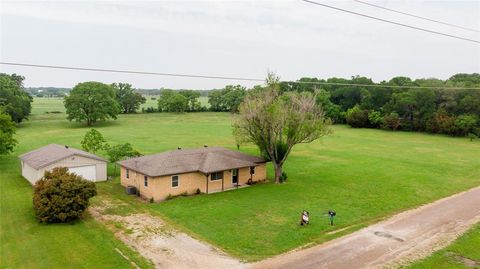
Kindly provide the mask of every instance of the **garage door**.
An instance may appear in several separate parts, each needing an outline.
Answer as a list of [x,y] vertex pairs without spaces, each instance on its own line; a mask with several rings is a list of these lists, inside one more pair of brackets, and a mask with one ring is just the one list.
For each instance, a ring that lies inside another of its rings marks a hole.
[[68,168],[69,171],[83,177],[84,178],[88,180],[95,181],[96,181],[96,167],[95,165],[92,165],[88,166],[72,167]]

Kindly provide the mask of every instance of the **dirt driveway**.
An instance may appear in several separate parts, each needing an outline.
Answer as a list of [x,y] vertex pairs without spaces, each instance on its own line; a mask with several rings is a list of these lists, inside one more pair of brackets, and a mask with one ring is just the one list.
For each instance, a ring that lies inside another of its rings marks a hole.
[[364,268],[391,268],[398,267],[406,262],[416,260],[426,256],[433,252],[446,246],[473,225],[480,221],[480,186],[468,191],[449,197],[421,207],[398,214],[386,220],[345,236],[308,249],[288,253],[254,264],[252,268],[333,268],[337,269]]
[[[163,222],[160,218],[147,214],[133,214],[126,216],[113,215],[105,213],[109,207],[116,206],[119,204],[107,202],[102,206],[91,207],[90,212],[94,218],[102,222],[108,227],[114,231],[116,236],[126,244],[135,249],[143,256],[153,262],[156,268],[229,268],[233,269],[240,268],[245,268],[245,264],[225,254],[219,250],[208,244],[195,239],[184,233],[174,230]],[[127,260],[129,259],[118,250],[117,251]],[[134,263],[133,266],[139,268]]]
[[386,220],[353,233],[311,248],[290,252],[253,264],[245,264],[229,256],[208,244],[197,240],[184,233],[172,229],[157,217],[147,214],[134,214],[123,216],[108,214],[108,208],[116,205],[105,200],[103,206],[92,207],[90,211],[93,216],[115,231],[116,236],[155,264],[156,268],[260,268],[264,269],[275,268],[333,268],[337,269],[364,268],[391,268],[398,267],[408,262],[422,258],[437,250],[446,246],[473,225],[480,221],[480,186],[468,191],[451,196],[421,207],[398,214]]

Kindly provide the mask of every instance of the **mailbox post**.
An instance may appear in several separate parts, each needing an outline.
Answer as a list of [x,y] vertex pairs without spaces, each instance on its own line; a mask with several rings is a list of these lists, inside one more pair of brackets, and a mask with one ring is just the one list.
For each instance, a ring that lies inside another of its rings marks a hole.
[[330,223],[332,227],[334,224],[334,217],[336,216],[336,212],[332,210],[329,210],[328,214],[330,218]]

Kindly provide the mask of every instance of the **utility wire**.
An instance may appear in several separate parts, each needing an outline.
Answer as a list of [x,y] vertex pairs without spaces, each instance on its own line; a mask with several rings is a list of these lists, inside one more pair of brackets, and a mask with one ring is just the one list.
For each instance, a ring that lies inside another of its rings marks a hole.
[[344,9],[328,5],[314,1],[310,0],[301,0],[307,3],[325,7],[328,8],[344,12],[376,20],[392,24],[409,28],[417,30],[435,34],[449,37],[466,41],[473,42],[479,44],[480,44],[480,41],[463,37],[448,34],[423,28],[418,27],[401,23],[384,19],[364,14]]
[[353,0],[356,2],[366,5],[370,6],[389,11],[397,13],[408,16],[433,22],[453,27],[459,28],[465,30],[476,32],[480,32],[480,30],[466,27],[436,20],[421,16],[405,12],[392,9],[382,6],[366,2],[359,0]]
[[[67,70],[85,71],[104,72],[114,73],[135,74],[150,75],[163,76],[184,77],[191,78],[212,79],[227,80],[246,81],[265,82],[265,79],[257,78],[236,77],[204,75],[171,73],[151,72],[126,70],[94,68],[74,67],[68,66],[46,65],[33,64],[10,62],[0,62],[1,65],[18,66],[40,68],[58,69]],[[444,89],[467,90],[473,90],[477,89],[480,90],[478,87],[452,87],[414,86],[410,86],[374,84],[343,83],[314,81],[282,81],[289,84],[300,84],[321,85],[344,86],[367,87],[392,88],[408,88],[431,89]]]

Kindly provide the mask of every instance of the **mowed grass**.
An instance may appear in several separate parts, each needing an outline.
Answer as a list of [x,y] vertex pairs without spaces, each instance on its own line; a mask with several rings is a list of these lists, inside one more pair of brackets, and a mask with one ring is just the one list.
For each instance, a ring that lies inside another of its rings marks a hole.
[[[180,198],[156,204],[141,203],[134,197],[125,195],[117,179],[97,185],[101,194],[95,199],[122,199],[130,204],[128,211],[145,210],[162,216],[170,223],[198,238],[208,241],[235,256],[248,261],[258,260],[296,248],[325,241],[360,228],[396,213],[480,185],[480,142],[471,142],[467,139],[417,133],[392,132],[369,129],[353,129],[346,126],[333,126],[334,134],[309,144],[303,144],[295,147],[285,166],[288,177],[287,183],[280,185],[269,183],[228,192]],[[189,113],[183,114],[156,113],[146,114],[121,115],[118,120],[100,123],[96,127],[111,144],[129,142],[144,155],[178,148],[200,147],[205,144],[235,148],[231,127],[231,115],[227,113]],[[16,220],[25,222],[29,217],[37,236],[44,237],[43,228],[31,220],[30,193],[25,180],[21,179],[18,162],[14,156],[49,143],[59,143],[79,147],[81,139],[87,130],[82,124],[66,122],[64,114],[47,114],[35,103],[34,110],[37,114],[18,128],[19,147],[12,156],[4,158],[8,164],[4,166],[11,176],[2,176],[2,192],[17,196],[15,204],[26,199],[24,207],[16,211],[12,205],[2,203],[2,211],[14,211],[12,215],[24,215]],[[2,243],[2,249],[12,248],[21,236],[12,224],[2,228],[13,238],[7,243]],[[298,224],[300,213],[303,208],[311,212],[311,225],[302,228]],[[326,213],[330,208],[338,212],[334,227],[329,226]],[[258,154],[257,148],[251,145],[240,148],[244,152]],[[20,240],[32,249],[41,248],[36,241]],[[331,230],[350,227],[342,232],[328,235]],[[103,227],[91,230],[103,234]],[[5,180],[13,180],[15,184],[5,184]],[[59,105],[53,102],[46,110]],[[87,220],[85,224],[98,225]],[[269,166],[269,179],[273,172]]]
[[[405,268],[412,269],[435,269],[439,268],[446,269],[479,268],[480,268],[480,224],[477,224],[476,226],[456,240],[455,242],[446,248],[436,252],[430,256],[420,261],[414,263]],[[472,264],[476,262],[476,265]]]

